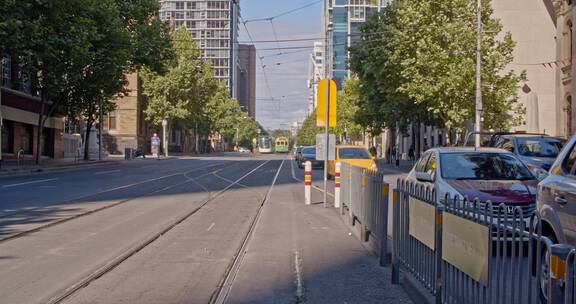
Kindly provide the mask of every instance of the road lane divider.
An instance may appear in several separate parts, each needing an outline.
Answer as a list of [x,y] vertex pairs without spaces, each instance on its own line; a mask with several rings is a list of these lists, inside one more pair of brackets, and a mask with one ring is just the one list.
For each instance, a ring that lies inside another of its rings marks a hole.
[[52,178],[50,179],[37,180],[33,181],[25,182],[13,184],[3,185],[2,188],[11,188],[21,186],[36,184],[43,183],[47,182],[54,181],[58,180],[58,178]]

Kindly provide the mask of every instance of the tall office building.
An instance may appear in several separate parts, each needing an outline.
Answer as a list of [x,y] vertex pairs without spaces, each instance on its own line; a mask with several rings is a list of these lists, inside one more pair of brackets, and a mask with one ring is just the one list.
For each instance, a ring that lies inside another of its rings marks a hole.
[[214,68],[215,77],[225,82],[230,89],[232,98],[236,98],[236,82],[238,63],[238,30],[240,11],[239,0],[159,0],[161,5],[160,14],[160,19],[164,20],[168,20],[173,28],[185,26],[202,51],[203,57],[212,61]]
[[350,77],[351,73],[348,67],[349,55],[349,48],[357,41],[361,38],[359,34],[360,26],[372,15],[377,13],[391,1],[389,0],[326,0],[324,6],[325,10],[324,15],[324,28],[326,32],[329,44],[326,46],[327,58],[327,72],[329,76],[335,80],[340,88],[345,78]]
[[324,59],[325,57],[325,45],[323,41],[319,41],[314,43],[313,51],[309,58],[308,87],[310,91],[309,100],[309,113],[313,112],[317,105],[317,91],[318,83],[320,80],[325,78],[325,67],[326,63]]
[[256,49],[254,45],[249,45],[239,44],[239,61],[237,93],[238,101],[243,111],[244,111],[251,117],[255,119],[256,111]]

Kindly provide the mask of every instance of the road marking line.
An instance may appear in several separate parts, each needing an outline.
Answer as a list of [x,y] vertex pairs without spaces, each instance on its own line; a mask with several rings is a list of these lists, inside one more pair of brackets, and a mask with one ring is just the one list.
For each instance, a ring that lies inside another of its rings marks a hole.
[[120,172],[122,170],[118,169],[117,170],[113,170],[107,171],[97,172],[93,174],[95,175],[101,175],[105,174],[112,173]]
[[207,229],[206,231],[209,232],[215,225],[215,223],[211,223],[211,224]]
[[20,186],[34,184],[41,183],[58,180],[58,178],[51,178],[53,179],[48,179],[32,181],[28,182],[14,184],[4,185],[3,184],[2,188],[8,188]]
[[[293,163],[291,163],[291,168],[292,178],[300,182],[304,182],[301,179],[296,177]],[[317,186],[312,184],[312,188],[323,193],[324,191],[325,190]],[[330,192],[327,192],[327,195],[333,197],[334,197],[334,194]]]
[[303,296],[303,287],[302,272],[301,259],[298,251],[296,250],[294,253],[295,270],[296,276],[296,295],[297,301],[301,301],[301,300]]

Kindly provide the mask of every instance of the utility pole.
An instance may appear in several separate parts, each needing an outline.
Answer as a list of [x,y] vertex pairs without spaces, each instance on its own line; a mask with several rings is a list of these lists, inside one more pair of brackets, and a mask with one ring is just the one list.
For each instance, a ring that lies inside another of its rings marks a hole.
[[[329,151],[330,147],[329,138],[330,110],[329,112],[331,95],[330,94],[331,90],[331,76],[328,70],[326,72],[326,89],[325,112],[325,151],[324,174],[324,186],[323,199],[324,207],[328,208],[327,195],[328,190],[327,185],[328,175]],[[328,50],[330,41],[329,37],[330,28],[328,26],[325,33],[325,42]],[[325,55],[325,64],[331,65],[331,62],[327,62],[328,55],[328,51],[327,51]]]
[[481,63],[482,57],[482,26],[482,4],[481,0],[477,0],[477,48],[476,71],[476,91],[475,114],[475,147],[479,149],[481,138],[480,133],[482,129],[482,114],[483,110],[482,97],[482,79],[481,75],[482,61]]

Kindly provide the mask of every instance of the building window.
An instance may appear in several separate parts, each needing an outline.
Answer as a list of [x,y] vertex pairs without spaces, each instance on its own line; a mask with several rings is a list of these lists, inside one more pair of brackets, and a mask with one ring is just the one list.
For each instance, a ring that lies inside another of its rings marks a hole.
[[569,53],[568,57],[570,61],[571,62],[572,62],[573,56],[573,50],[574,52],[573,43],[573,25],[571,21],[568,22],[568,26],[569,32],[568,31],[569,39],[568,37],[569,45]]
[[569,94],[566,99],[566,118],[567,116],[566,125],[566,136],[571,136],[573,132],[573,128],[572,123],[573,118],[572,115],[573,115],[572,110],[572,98]]
[[109,130],[116,130],[117,126],[116,111],[111,111],[108,115],[108,124]]

